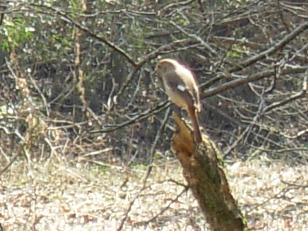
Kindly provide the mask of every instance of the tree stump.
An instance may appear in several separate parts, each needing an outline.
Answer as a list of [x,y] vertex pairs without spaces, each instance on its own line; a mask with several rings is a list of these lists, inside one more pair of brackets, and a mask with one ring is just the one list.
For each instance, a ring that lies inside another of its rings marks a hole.
[[248,230],[245,221],[239,208],[230,191],[227,179],[224,172],[223,163],[220,157],[222,155],[212,140],[206,135],[202,134],[202,142],[197,145],[194,141],[193,131],[175,112],[173,115],[177,126],[177,131],[173,134],[172,141],[172,148],[181,164],[183,168],[183,174],[194,196],[197,200],[202,211],[205,216],[207,221],[212,228],[212,230],[219,231],[239,231]]

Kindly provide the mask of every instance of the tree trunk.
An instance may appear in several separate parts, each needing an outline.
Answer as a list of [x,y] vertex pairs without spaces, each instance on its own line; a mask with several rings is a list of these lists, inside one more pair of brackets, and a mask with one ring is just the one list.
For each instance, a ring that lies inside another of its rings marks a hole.
[[208,136],[203,135],[201,144],[194,143],[193,134],[192,130],[174,113],[173,115],[177,126],[177,130],[174,134],[172,140],[172,147],[183,168],[183,173],[194,195],[197,200],[202,211],[213,230],[218,231],[239,231],[248,230],[244,219],[238,207],[236,202],[231,194],[227,180],[223,168],[223,162],[218,157],[222,155],[214,143]]

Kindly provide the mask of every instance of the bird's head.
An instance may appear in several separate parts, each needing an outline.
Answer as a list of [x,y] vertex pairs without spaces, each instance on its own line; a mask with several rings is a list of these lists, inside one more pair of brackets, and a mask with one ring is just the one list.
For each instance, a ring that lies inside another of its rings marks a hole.
[[175,70],[177,65],[179,65],[179,64],[176,60],[170,59],[163,59],[161,60],[160,60],[156,66],[155,71],[156,75],[157,73],[159,77],[160,76],[164,73],[168,72],[173,71]]

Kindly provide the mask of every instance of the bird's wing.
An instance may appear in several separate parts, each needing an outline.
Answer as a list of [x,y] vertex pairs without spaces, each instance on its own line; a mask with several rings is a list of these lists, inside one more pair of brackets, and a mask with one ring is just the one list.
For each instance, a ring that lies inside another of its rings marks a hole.
[[164,84],[165,91],[166,91],[170,98],[172,99],[172,96],[170,96],[170,93],[168,94],[168,89],[166,88],[170,88],[173,92],[175,94],[187,103],[190,103],[190,105],[193,105],[195,101],[194,102],[195,97],[194,93],[190,87],[186,84],[184,82],[181,78],[178,77],[177,73],[173,72],[168,72],[170,73],[165,73]]

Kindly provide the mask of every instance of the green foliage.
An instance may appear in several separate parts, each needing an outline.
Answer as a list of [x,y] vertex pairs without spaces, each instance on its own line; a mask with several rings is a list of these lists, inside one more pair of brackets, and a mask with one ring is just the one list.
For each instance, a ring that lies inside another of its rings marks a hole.
[[190,20],[189,22],[188,18],[184,17],[181,15],[176,15],[175,20],[175,21],[179,26],[183,26],[184,27],[189,25],[190,24]]
[[244,53],[245,54],[248,53],[248,50],[246,46],[237,44],[233,44],[231,49],[227,52],[227,57],[230,58],[242,58]]
[[73,17],[77,17],[75,16],[79,13],[81,13],[81,1],[79,0],[70,0],[69,3],[70,1],[70,6],[72,13]]
[[97,166],[91,167],[90,168],[91,172],[97,174],[97,173],[100,174],[104,175],[105,174],[109,172],[110,170],[110,166],[102,164],[98,164]]
[[55,45],[57,51],[61,53],[58,53],[58,55],[60,54],[64,54],[71,50],[73,45],[73,40],[71,36],[66,36],[58,34],[52,34],[50,37],[50,43]]
[[140,163],[133,163],[130,167],[135,170],[138,171],[139,170],[143,170],[141,171],[147,170],[147,168],[148,166],[144,164]]
[[34,31],[35,33],[35,28],[27,25],[26,21],[22,18],[21,17],[17,17],[11,20],[6,20],[4,21],[4,25],[5,26],[0,29],[0,36],[2,33],[3,37],[3,38],[0,44],[0,49],[7,51],[11,48],[14,49],[20,46],[32,38],[33,34]]

